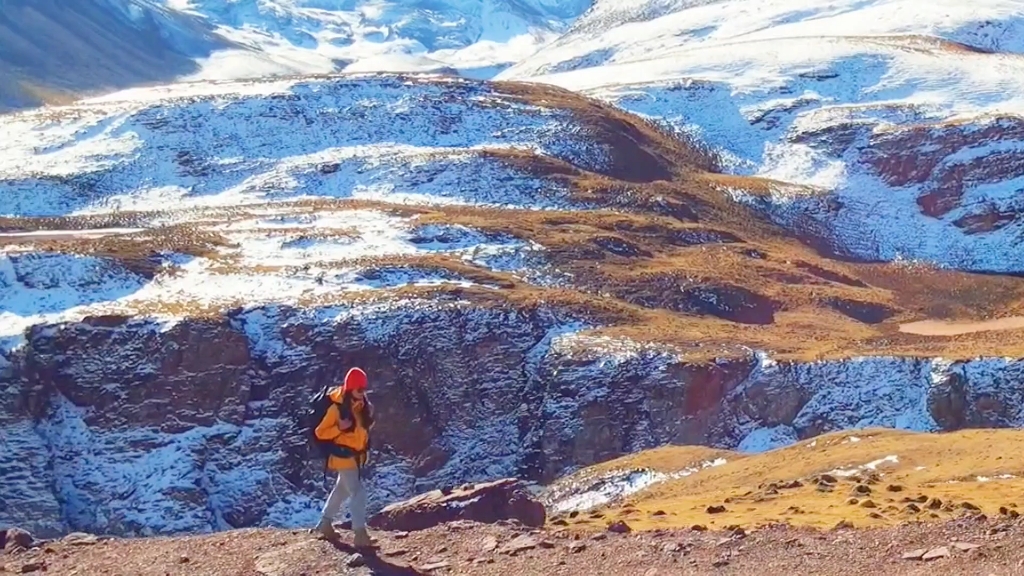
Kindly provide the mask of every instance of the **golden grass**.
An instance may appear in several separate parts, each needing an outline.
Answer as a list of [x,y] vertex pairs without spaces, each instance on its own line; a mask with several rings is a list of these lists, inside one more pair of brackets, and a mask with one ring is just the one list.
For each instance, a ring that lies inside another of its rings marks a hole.
[[[617,470],[648,468],[669,474],[723,457],[727,464],[705,468],[691,475],[658,484],[610,506],[569,520],[571,528],[602,529],[608,522],[624,518],[635,530],[697,526],[720,528],[736,525],[748,528],[774,523],[829,528],[844,520],[858,527],[946,519],[978,509],[989,516],[1012,513],[1024,504],[1024,465],[1014,456],[1024,450],[1024,430],[973,430],[936,434],[874,429],[830,434],[767,453],[753,454],[729,453],[701,447],[667,447],[636,454],[580,472],[577,477],[586,477]],[[725,506],[725,512],[709,514],[708,506]],[[876,463],[874,470],[863,468],[868,463]]]

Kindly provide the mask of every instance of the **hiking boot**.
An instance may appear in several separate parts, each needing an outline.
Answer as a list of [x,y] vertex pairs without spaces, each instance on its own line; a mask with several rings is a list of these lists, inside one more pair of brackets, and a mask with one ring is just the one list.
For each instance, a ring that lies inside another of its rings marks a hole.
[[331,522],[321,520],[313,530],[314,532],[318,533],[323,537],[329,540],[334,540],[339,538],[339,535]]
[[354,546],[357,548],[368,548],[374,546],[374,542],[369,535],[366,528],[354,529]]

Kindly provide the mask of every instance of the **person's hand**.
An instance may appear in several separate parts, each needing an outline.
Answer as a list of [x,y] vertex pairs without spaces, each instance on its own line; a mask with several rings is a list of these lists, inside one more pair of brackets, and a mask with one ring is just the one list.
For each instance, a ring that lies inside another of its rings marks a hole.
[[338,422],[338,428],[342,430],[348,429],[348,428],[352,427],[353,424],[351,420],[345,419],[340,419]]

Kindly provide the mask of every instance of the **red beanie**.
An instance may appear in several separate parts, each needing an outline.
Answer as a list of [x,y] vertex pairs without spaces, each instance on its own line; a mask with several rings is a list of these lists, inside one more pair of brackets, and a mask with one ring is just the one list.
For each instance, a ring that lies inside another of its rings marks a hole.
[[344,390],[362,390],[367,388],[367,375],[363,370],[357,367],[352,367],[345,376],[344,385]]

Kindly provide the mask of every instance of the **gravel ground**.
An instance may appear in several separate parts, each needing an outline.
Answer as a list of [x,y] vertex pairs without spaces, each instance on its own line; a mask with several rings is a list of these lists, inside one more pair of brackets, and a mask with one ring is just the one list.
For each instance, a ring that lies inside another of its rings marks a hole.
[[360,554],[351,547],[349,534],[333,544],[302,531],[247,529],[200,536],[135,539],[97,539],[80,536],[42,543],[29,550],[10,548],[0,556],[0,572],[19,573],[146,576],[151,575],[267,576],[397,574],[551,575],[604,574],[650,576],[674,574],[846,575],[1024,575],[1024,522],[967,518],[943,523],[918,523],[871,530],[840,529],[822,532],[779,525],[751,532],[700,532],[689,530],[594,534],[465,523],[451,524],[412,534],[378,532],[378,550]]

